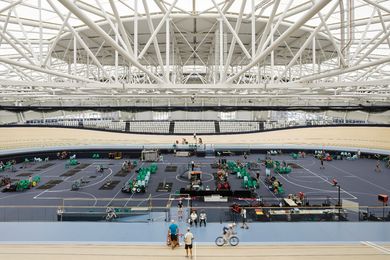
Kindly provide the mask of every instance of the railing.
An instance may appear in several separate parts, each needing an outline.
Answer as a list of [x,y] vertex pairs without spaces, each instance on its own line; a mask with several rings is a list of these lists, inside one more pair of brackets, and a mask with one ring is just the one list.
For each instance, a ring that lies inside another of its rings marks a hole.
[[[9,124],[3,126],[33,126],[56,127],[62,127],[88,129],[109,131],[116,132],[143,133],[141,134],[173,134],[192,135],[193,133],[204,134],[229,134],[250,133],[283,129],[288,129],[308,127],[339,126],[390,126],[387,124],[370,124],[362,122],[352,123],[353,122],[345,123],[338,121],[313,121],[297,122],[273,121],[216,121],[188,120],[166,121],[140,120],[142,121],[97,121],[99,120],[91,121],[76,120],[68,121],[64,120],[60,121],[30,120],[22,124]],[[170,122],[175,122],[173,132],[169,131]],[[217,133],[215,129],[220,130]],[[220,126],[215,128],[215,125]],[[206,128],[205,123],[208,124]]]
[[[53,221],[91,221],[140,222],[161,222],[170,221],[170,219],[178,219],[178,209],[176,200],[172,203],[159,206],[151,206],[146,198],[146,205],[137,205],[135,200],[131,202],[132,205],[97,205],[93,206],[85,205],[33,206],[22,205],[4,206],[0,206],[0,222]],[[291,222],[314,221],[350,221],[354,222],[377,221],[390,221],[390,207],[386,206],[382,207],[378,206],[359,206],[359,208],[354,208],[331,206],[289,207],[279,207],[251,206],[245,205],[247,213],[247,218],[249,222]],[[189,218],[190,211],[196,210],[198,214],[204,211],[207,215],[207,222],[235,222],[239,223],[242,219],[239,208],[235,207],[221,206],[212,206],[204,205],[195,207],[191,207],[191,200],[185,200],[183,211],[183,218],[180,220],[184,222]],[[116,217],[112,219],[107,219],[108,212],[107,212],[108,207],[112,209]],[[170,200],[166,197],[164,204]],[[128,199],[123,199],[122,202],[128,201]],[[113,204],[118,204],[118,200]]]

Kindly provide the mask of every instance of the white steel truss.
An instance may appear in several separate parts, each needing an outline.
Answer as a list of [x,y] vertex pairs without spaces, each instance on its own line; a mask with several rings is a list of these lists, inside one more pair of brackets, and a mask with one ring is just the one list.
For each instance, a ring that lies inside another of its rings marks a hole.
[[[296,105],[315,104],[316,100],[325,104],[371,104],[390,105],[390,1],[380,0],[175,0],[97,0],[93,1],[75,0],[0,0],[0,104],[33,104],[50,100],[63,104],[71,104],[75,100],[83,100],[83,104],[95,103],[106,105],[141,101],[149,105],[158,104],[167,106],[176,102],[188,105],[252,103]],[[186,103],[196,95],[195,102]]]

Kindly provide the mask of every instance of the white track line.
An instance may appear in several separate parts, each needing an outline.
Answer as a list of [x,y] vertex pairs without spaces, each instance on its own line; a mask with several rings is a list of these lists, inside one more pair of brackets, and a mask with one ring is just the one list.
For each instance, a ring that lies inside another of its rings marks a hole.
[[370,184],[378,188],[380,188],[388,192],[390,192],[390,190],[381,186],[371,182],[365,179],[353,174],[349,172],[332,165],[329,165],[332,167],[342,172],[347,173],[357,178],[362,181]]
[[41,195],[47,191],[47,189],[41,192],[37,195],[32,198],[35,199],[36,199]]
[[[111,173],[113,173],[111,168],[109,168],[107,169],[111,172],[106,177],[99,181],[91,184],[89,185],[84,186],[81,188],[87,188],[93,186],[102,182],[110,176],[113,174]],[[55,193],[62,192],[71,191],[71,189],[53,190],[50,190],[46,189],[48,190],[44,190],[44,192],[51,193]],[[71,175],[70,177],[72,177]],[[36,197],[38,197],[37,195]]]
[[[333,186],[333,183],[332,183],[326,179],[310,170],[306,168],[301,165],[297,164],[300,166],[304,169],[308,171],[310,173],[318,177],[323,180],[327,183]],[[353,199],[357,199],[358,198],[345,190],[341,188],[340,189],[340,190],[346,193],[352,197]]]
[[194,255],[194,259],[196,260],[197,258],[197,244],[198,243],[194,242],[194,253],[193,251]]
[[285,180],[291,184],[292,184],[299,187],[312,190],[323,192],[336,193],[337,191],[321,189],[319,188],[314,188],[307,186],[298,184],[289,180],[282,175],[279,175],[279,177],[283,178]]
[[380,251],[386,254],[390,254],[390,250],[384,247],[380,246],[377,244],[373,243],[369,241],[361,241],[361,243],[368,246],[378,250],[379,251]]
[[261,178],[259,178],[259,181],[267,188],[265,189],[269,191],[268,192],[272,194],[274,198],[275,198],[279,201],[282,200],[273,193],[275,192],[270,191],[269,187],[265,184]]

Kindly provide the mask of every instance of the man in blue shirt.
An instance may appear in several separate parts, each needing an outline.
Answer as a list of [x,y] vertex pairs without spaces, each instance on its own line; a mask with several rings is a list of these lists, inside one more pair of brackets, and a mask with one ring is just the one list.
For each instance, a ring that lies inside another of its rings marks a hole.
[[177,225],[174,220],[171,220],[171,225],[169,227],[169,231],[171,242],[172,249],[174,249],[177,245],[178,247],[178,234],[179,230]]

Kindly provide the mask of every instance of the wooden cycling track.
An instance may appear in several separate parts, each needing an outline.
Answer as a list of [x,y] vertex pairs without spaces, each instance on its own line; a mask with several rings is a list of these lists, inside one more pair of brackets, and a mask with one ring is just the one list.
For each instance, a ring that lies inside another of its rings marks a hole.
[[[194,247],[194,254],[192,259],[222,259],[226,260],[239,259],[296,260],[310,260],[314,258],[324,260],[332,259],[345,260],[384,260],[390,258],[390,244],[376,244],[368,242],[363,242],[359,244],[338,244],[298,245],[262,245],[256,246],[240,245],[236,247],[223,247],[219,248],[212,245],[207,246],[205,245]],[[0,255],[1,259],[23,260],[27,258],[31,260],[46,260],[57,259],[55,260],[70,259],[74,260],[87,259],[101,260],[110,259],[114,260],[127,259],[147,260],[152,259],[186,259],[183,246],[174,250],[164,246],[154,245],[147,246],[133,245],[98,245],[94,244],[84,245],[67,244],[55,245],[39,244],[37,245],[0,245]]]
[[[246,134],[224,135],[213,135],[201,136],[204,142],[210,144],[240,145],[261,144],[281,144],[304,145],[331,146],[363,148],[379,149],[390,150],[390,127],[320,127],[318,128],[303,128],[264,132]],[[61,146],[94,145],[102,145],[106,144],[113,145],[118,144],[122,145],[131,144],[173,144],[176,140],[180,141],[183,137],[190,141],[193,141],[192,136],[158,135],[151,135],[120,133],[98,131],[78,129],[30,127],[27,128],[9,127],[0,128],[0,150],[9,149]]]

